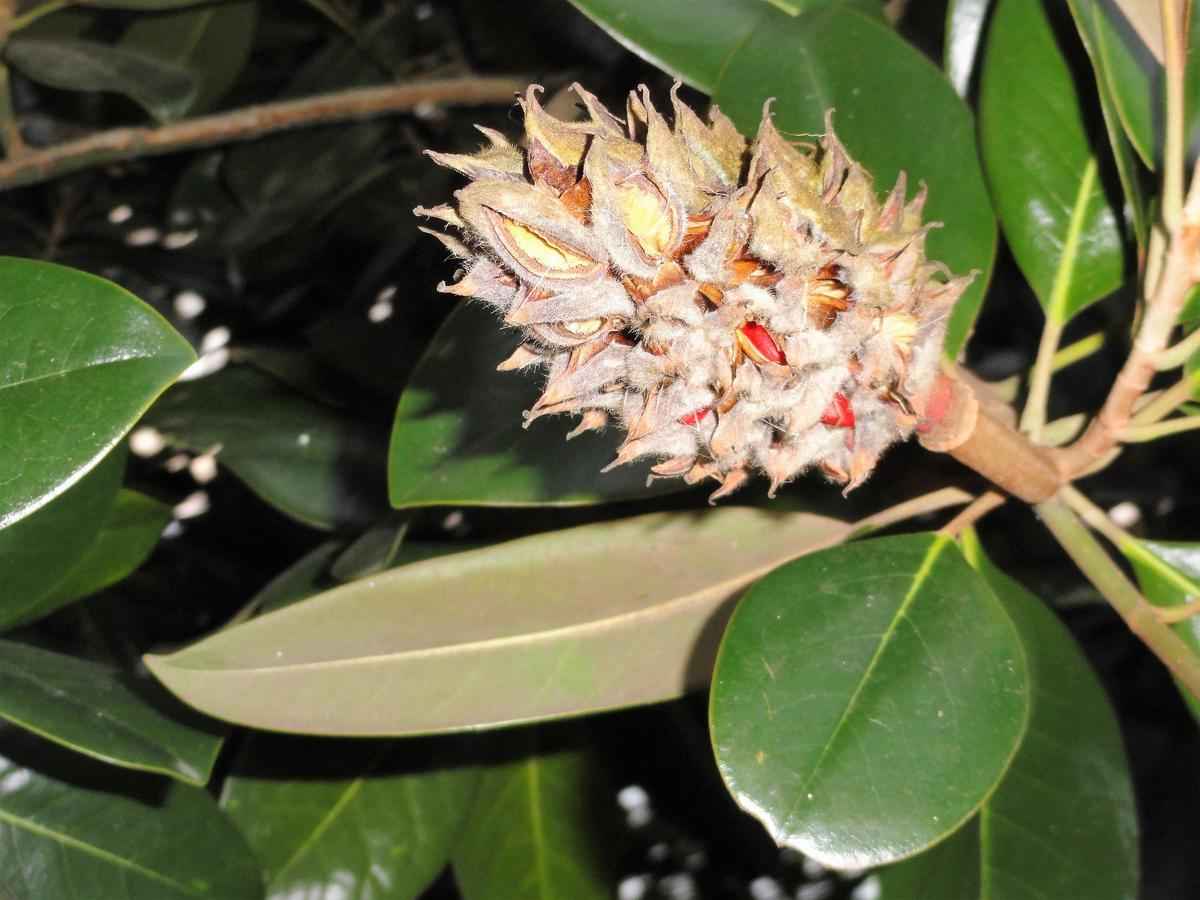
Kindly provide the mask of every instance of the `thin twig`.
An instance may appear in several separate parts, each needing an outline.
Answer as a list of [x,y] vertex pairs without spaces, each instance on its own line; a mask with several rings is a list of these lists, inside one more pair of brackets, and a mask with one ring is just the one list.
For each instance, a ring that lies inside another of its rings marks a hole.
[[1169,607],[1155,607],[1156,616],[1166,624],[1177,624],[1200,614],[1200,599],[1194,599],[1177,606]]
[[1063,328],[1062,322],[1058,318],[1052,307],[1047,314],[1034,366],[1030,378],[1027,400],[1020,421],[1020,429],[1028,433],[1033,441],[1040,441],[1046,417],[1051,381]]
[[1102,349],[1106,341],[1106,334],[1102,332],[1097,332],[1078,340],[1060,349],[1054,354],[1051,367],[1053,372],[1058,372],[1092,355]]
[[989,490],[980,495],[942,527],[938,533],[951,538],[956,538],[965,529],[972,526],[986,515],[1006,502],[1006,497],[995,491]]
[[1158,618],[1155,607],[1147,601],[1067,504],[1061,495],[1037,506],[1038,514],[1066,552],[1128,626],[1188,689],[1194,695],[1200,698],[1200,660],[1180,637]]
[[263,104],[157,127],[118,128],[73,141],[30,152],[21,157],[0,162],[0,190],[35,183],[75,171],[112,162],[246,140],[285,130],[334,122],[363,119],[410,110],[423,105],[467,105],[508,102],[528,84],[524,78],[472,76],[345,90],[294,100]]
[[1200,255],[1200,167],[1193,175],[1187,202],[1181,214],[1179,225],[1172,234],[1166,260],[1156,286],[1147,303],[1133,348],[1117,377],[1101,410],[1076,442],[1056,452],[1057,463],[1067,477],[1073,477],[1090,467],[1115,446],[1121,433],[1128,425],[1133,408],[1146,389],[1157,370],[1156,360],[1166,347],[1190,289],[1197,279],[1197,263]]
[[15,18],[12,24],[12,31],[15,32],[23,29],[45,16],[63,9],[71,5],[72,0],[47,0],[49,1],[32,8]]
[[[1193,598],[1196,593],[1196,585],[1182,576],[1178,571],[1165,564],[1132,535],[1119,526],[1101,509],[1075,488],[1069,487],[1063,489],[1063,499],[1083,521],[1106,538],[1110,543],[1126,557],[1156,571],[1160,577],[1171,583],[1186,598]],[[1164,606],[1152,605],[1156,618],[1167,624],[1175,624],[1192,617],[1200,610],[1200,599],[1187,599],[1180,606]]]
[[1155,366],[1160,371],[1166,371],[1183,365],[1194,355],[1200,352],[1200,328],[1197,329],[1174,345],[1162,351],[1155,360]]
[[1138,407],[1130,420],[1130,425],[1139,427],[1157,422],[1165,418],[1190,399],[1200,385],[1194,377],[1186,376],[1170,387],[1156,394],[1147,396],[1152,398],[1143,406]]
[[1127,443],[1139,443],[1151,441],[1164,437],[1189,431],[1200,429],[1200,415],[1165,420],[1152,424],[1140,426],[1130,426],[1121,432],[1120,441]]

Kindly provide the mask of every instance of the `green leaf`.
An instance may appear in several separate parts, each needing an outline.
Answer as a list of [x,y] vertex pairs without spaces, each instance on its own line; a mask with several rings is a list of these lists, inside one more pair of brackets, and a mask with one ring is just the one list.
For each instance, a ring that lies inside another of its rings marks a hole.
[[946,29],[943,56],[946,75],[958,95],[965,98],[969,94],[983,32],[993,0],[949,0],[946,16]]
[[1037,0],[999,0],[990,29],[982,75],[980,103],[980,138],[985,170],[1004,232],[1017,262],[1051,321],[1060,325],[1122,284],[1126,275],[1120,211],[1113,208],[1104,187],[1100,161],[1091,146],[1079,93],[1048,9],[1066,10]]
[[345,548],[330,568],[330,574],[339,581],[350,581],[376,574],[389,568],[394,564],[407,531],[410,519],[402,514],[393,514],[363,533]]
[[73,0],[77,5],[100,8],[136,10],[141,11],[156,11],[176,9],[212,2],[210,0]]
[[310,896],[417,898],[445,865],[473,800],[478,771],[468,767],[451,768],[434,754],[439,749],[420,742],[323,741],[254,734],[246,742],[223,789],[221,805],[246,836],[263,867],[268,899]]
[[[1117,3],[1107,0],[1069,0],[1082,37],[1092,56],[1102,94],[1110,96],[1113,109],[1129,140],[1146,166],[1155,170],[1162,157],[1165,135],[1165,104],[1163,67],[1133,28]],[[1200,46],[1200,21],[1192,15],[1185,75],[1184,138],[1195,151],[1200,115],[1200,62],[1197,58],[1197,50]],[[1157,19],[1159,12],[1156,3],[1150,15]]]
[[5,57],[10,64],[35,81],[60,89],[79,91],[103,91],[121,94],[134,101],[158,121],[165,122],[180,118],[188,111],[197,96],[198,86],[194,74],[181,66],[142,52],[88,40],[69,38],[35,38],[18,35],[5,48]]
[[95,593],[119,582],[139,568],[155,548],[162,533],[171,518],[171,508],[139,492],[123,489],[118,492],[115,503],[110,509],[94,542],[86,554],[61,581],[57,582],[43,601],[43,606],[56,608]]
[[196,358],[190,346],[159,315],[128,292],[107,281],[66,267],[30,260],[0,257],[0,447],[0,527],[10,525],[59,495],[97,464],[166,386]]
[[465,900],[545,900],[550,897],[576,900],[602,900],[613,896],[616,879],[613,857],[613,828],[605,828],[605,806],[612,803],[610,794],[602,795],[592,759],[581,751],[563,750],[538,753],[487,769],[479,780],[477,801],[452,857],[454,875]]
[[[192,727],[180,720],[179,711],[173,716],[166,715],[129,687],[124,675],[106,666],[10,641],[0,641],[0,718],[81,753],[118,766],[163,774],[200,786],[206,784],[222,740],[219,734]],[[184,718],[196,719],[189,713]]]
[[1110,69],[1112,45],[1106,31],[1105,17],[1109,11],[1107,6],[1095,3],[1090,0],[1068,0],[1081,39],[1091,60],[1096,86],[1110,147],[1131,217],[1134,235],[1141,249],[1145,249],[1150,229],[1148,205],[1142,183],[1142,172],[1129,137],[1123,126],[1121,112],[1113,91],[1128,83],[1123,79],[1113,80]]
[[980,870],[984,849],[980,843],[979,816],[974,816],[959,829],[931,848],[915,856],[884,867],[874,876],[879,883],[878,900],[963,900],[986,897],[982,892]]
[[[1173,607],[1200,599],[1200,544],[1194,543],[1135,540],[1131,538],[1121,543],[1120,548],[1133,567],[1140,586],[1147,599],[1156,606]],[[1173,625],[1173,629],[1194,653],[1200,654],[1200,616],[1194,616]],[[1196,717],[1200,720],[1200,700],[1180,683],[1180,692]]]
[[435,505],[512,506],[540,505],[569,506],[633,498],[680,489],[679,480],[658,480],[647,489],[648,464],[634,463],[604,474],[600,470],[613,460],[622,437],[614,428],[602,435],[588,432],[565,444],[565,434],[578,423],[558,417],[536,420],[525,430],[523,415],[538,397],[540,378],[525,372],[497,372],[496,367],[517,345],[520,339],[480,306],[457,306],[434,337],[401,397],[393,428],[389,457],[389,477],[391,505],[401,508]]
[[[658,67],[706,93],[713,93],[730,58],[755,31],[788,27],[788,20],[804,12],[846,0],[705,0],[702,16],[698,15],[695,0],[656,0],[652,4],[635,0],[572,0],[573,4],[625,47]],[[870,0],[851,1],[847,4],[882,18],[881,5]]]
[[251,0],[211,3],[194,8],[137,16],[121,39],[120,47],[153,57],[190,72],[198,87],[185,112],[193,114],[211,110],[236,81],[250,55],[257,19],[257,4]]
[[953,357],[964,347],[979,308],[994,256],[996,225],[977,157],[974,125],[970,112],[939,72],[926,58],[885,26],[841,7],[831,7],[752,32],[728,61],[713,99],[748,134],[757,128],[765,99],[777,97],[773,110],[778,128],[786,134],[821,134],[826,110],[835,109],[834,124],[849,152],[877,177],[876,192],[889,190],[899,171],[906,171],[910,183],[926,181],[930,191],[923,218],[945,224],[928,235],[927,248],[930,258],[943,262],[958,276],[977,268],[983,273],[958,301],[949,324],[946,353]]
[[1024,733],[1028,704],[1025,662],[1021,643],[1001,605],[947,537],[914,534],[848,544],[789,563],[757,582],[737,607],[722,642],[713,679],[710,720],[718,767],[736,801],[761,821],[775,840],[836,867],[875,865],[912,855],[948,835],[974,813],[1005,772]]
[[846,538],[854,526],[819,516],[730,508],[708,513],[657,514],[541,534],[392,569],[218,633],[173,655],[146,657],[153,672],[184,701],[219,718],[272,730],[345,735],[411,734],[533,721],[668,699],[706,683],[717,641],[736,594],[755,578],[788,559]]
[[182,898],[212,898],[216,900],[256,900],[262,893],[254,859],[245,841],[204,790],[170,780],[164,781],[94,763],[33,738],[11,731],[0,734],[0,892],[5,898],[26,899],[93,897],[109,900],[178,900]]
[[[1046,606],[986,560],[973,535],[967,535],[963,547],[1011,616],[1026,650],[1031,686],[1029,728],[1000,786],[981,808],[977,821],[950,840],[882,873],[883,898],[1042,897],[1135,898],[1139,872],[1136,809],[1119,727],[1105,692],[1071,635]],[[952,888],[955,882],[979,885],[968,893]]]
[[111,513],[124,470],[125,453],[119,450],[112,453],[83,478],[58,497],[26,518],[0,530],[0,571],[4,572],[3,586],[0,590],[0,630],[6,630],[46,614],[64,603],[59,597],[60,586],[70,581],[73,570],[81,564],[96,543],[106,517]]
[[331,407],[289,389],[269,375],[251,366],[231,365],[210,376],[180,384],[158,402],[146,420],[171,441],[202,452],[221,444],[217,459],[266,502],[299,521],[321,530],[370,521],[381,513],[384,469],[382,438],[358,416],[344,409]]
[[318,593],[333,581],[329,571],[332,564],[346,548],[342,541],[326,541],[319,545],[270,581],[248,604],[248,609],[266,613],[279,609]]

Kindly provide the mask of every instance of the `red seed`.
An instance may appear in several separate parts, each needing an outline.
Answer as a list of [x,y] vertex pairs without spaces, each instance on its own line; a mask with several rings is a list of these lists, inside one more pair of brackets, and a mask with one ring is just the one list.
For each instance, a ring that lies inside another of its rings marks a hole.
[[855,423],[854,413],[846,397],[840,393],[835,393],[821,416],[821,422],[827,425],[848,428],[853,427]]
[[749,322],[740,327],[736,334],[737,340],[743,351],[754,361],[759,364],[770,362],[778,364],[786,364],[786,358],[769,332],[760,325],[754,322]]
[[703,407],[687,414],[679,418],[679,422],[684,425],[689,427],[698,425],[711,411],[711,407]]

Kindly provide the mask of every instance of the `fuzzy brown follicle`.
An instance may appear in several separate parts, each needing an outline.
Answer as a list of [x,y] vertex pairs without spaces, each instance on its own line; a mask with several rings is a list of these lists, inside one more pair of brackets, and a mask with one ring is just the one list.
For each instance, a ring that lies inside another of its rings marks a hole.
[[705,123],[672,92],[673,124],[657,111],[645,89],[629,96],[624,120],[607,111],[588,91],[574,87],[588,113],[584,121],[557,121],[540,106],[536,85],[520,101],[525,114],[525,150],[485,128],[486,145],[473,155],[432,153],[434,160],[469,177],[452,206],[420,209],[462,233],[442,242],[466,263],[461,280],[440,289],[486,302],[508,324],[522,329],[522,347],[502,368],[539,368],[545,376],[543,395],[526,414],[526,423],[557,412],[582,416],[627,433],[610,468],[646,458],[654,476],[720,482],[713,499],[725,496],[760,473],[769,480],[769,493],[807,471],[818,471],[850,490],[868,478],[885,448],[911,435],[939,365],[949,310],[975,273],[956,279],[925,254],[924,189],[908,200],[904,175],[881,204],[868,173],[850,158],[827,117],[823,139],[796,147],[775,128],[767,109],[754,140],[747,141],[714,106]]
[[1043,502],[1056,495],[1064,482],[1051,454],[1047,449],[1033,444],[1027,437],[995,413],[990,405],[981,403],[974,390],[962,381],[939,374],[925,402],[924,423],[917,430],[919,442],[927,449],[946,453],[974,470],[1005,491],[1031,504]]

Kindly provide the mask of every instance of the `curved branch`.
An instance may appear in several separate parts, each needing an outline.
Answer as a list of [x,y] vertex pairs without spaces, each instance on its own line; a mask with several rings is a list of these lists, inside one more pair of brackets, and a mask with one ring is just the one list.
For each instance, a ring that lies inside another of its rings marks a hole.
[[256,105],[161,126],[117,128],[27,153],[0,162],[0,190],[36,183],[68,173],[103,164],[250,139],[285,130],[335,122],[365,119],[407,111],[423,106],[468,105],[509,102],[526,87],[527,79],[508,76],[473,76],[344,90],[293,100]]

